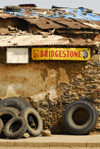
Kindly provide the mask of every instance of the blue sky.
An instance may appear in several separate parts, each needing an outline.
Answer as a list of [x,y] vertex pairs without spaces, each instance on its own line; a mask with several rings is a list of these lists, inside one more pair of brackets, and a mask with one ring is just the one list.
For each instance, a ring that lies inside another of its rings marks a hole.
[[96,12],[100,13],[100,0],[0,0],[0,8],[1,6],[12,5],[17,5],[21,3],[33,3],[37,4],[38,7],[45,8],[49,8],[53,5],[60,6],[72,7],[73,8],[80,7],[84,7],[92,9]]

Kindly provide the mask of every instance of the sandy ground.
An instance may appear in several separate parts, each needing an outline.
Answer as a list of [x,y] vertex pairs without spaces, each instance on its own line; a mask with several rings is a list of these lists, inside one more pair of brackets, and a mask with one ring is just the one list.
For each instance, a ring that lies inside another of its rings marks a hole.
[[4,141],[4,139],[0,139],[0,149],[6,149],[4,148],[11,149],[41,149],[39,148],[44,149],[92,149],[90,148],[95,149],[100,149],[100,135],[86,135],[82,136],[68,135],[53,135],[49,137],[37,137],[26,139],[9,140],[5,139]]

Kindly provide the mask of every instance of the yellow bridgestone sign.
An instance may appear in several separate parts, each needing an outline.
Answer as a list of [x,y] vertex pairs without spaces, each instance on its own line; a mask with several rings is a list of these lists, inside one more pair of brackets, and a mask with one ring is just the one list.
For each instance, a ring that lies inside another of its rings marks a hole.
[[90,59],[90,48],[54,48],[46,47],[48,48],[44,47],[44,48],[42,47],[40,48],[32,48],[32,59],[35,60],[80,60],[85,61]]

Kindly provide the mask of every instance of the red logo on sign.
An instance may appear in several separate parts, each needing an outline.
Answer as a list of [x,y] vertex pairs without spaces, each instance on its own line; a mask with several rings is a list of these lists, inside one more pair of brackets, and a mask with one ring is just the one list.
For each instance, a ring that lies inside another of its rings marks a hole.
[[33,50],[33,57],[35,58],[39,58],[39,50]]

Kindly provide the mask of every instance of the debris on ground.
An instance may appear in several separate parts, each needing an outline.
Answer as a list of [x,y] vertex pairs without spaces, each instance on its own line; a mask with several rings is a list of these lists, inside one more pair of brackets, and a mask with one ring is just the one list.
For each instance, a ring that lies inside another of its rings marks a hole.
[[51,131],[48,129],[44,130],[42,132],[43,137],[44,136],[51,136]]
[[23,137],[24,135],[24,138],[30,138],[31,137],[29,133],[24,133]]

